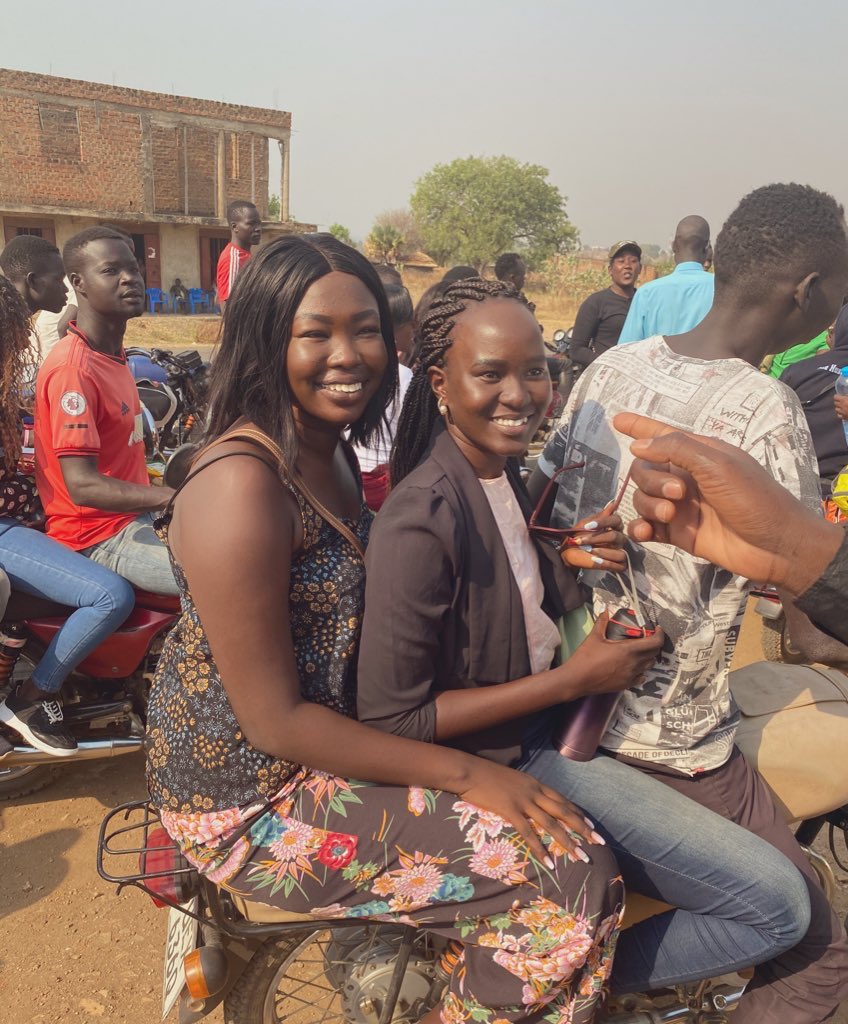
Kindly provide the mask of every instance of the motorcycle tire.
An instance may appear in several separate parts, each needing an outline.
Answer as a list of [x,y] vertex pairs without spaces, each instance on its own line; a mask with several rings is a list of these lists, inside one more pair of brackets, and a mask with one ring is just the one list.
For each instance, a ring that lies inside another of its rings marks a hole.
[[[290,970],[296,970],[299,952],[306,952],[310,944],[319,939],[322,933],[329,935],[328,929],[317,929],[313,932],[294,932],[266,940],[255,952],[250,962],[224,999],[224,1024],[279,1024],[286,1019],[286,1013],[279,1013],[280,1005],[275,1006],[275,995]],[[340,1007],[337,1015],[324,1013],[328,1024],[342,1019]],[[291,1016],[296,1016],[304,1007],[295,1005],[291,1011]],[[338,1001],[338,996],[334,996],[332,1001]],[[309,966],[304,964],[308,973]]]
[[54,781],[58,770],[48,765],[32,765],[3,769],[0,760],[0,802],[4,802],[34,793],[44,788]]
[[761,639],[761,644],[764,656],[769,661],[787,664],[802,664],[805,660],[804,655],[793,646],[785,620],[785,615],[781,615],[778,619],[774,620],[763,619]]

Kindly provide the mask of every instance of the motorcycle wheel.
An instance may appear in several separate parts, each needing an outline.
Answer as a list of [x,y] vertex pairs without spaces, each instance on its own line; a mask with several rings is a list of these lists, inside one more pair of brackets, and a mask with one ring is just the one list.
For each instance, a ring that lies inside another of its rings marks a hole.
[[54,780],[57,770],[48,765],[37,765],[21,766],[14,768],[3,769],[0,761],[0,803],[33,793],[46,787]]
[[[307,1024],[319,1019],[322,1024],[378,1024],[381,1001],[373,996],[376,988],[382,994],[382,986],[369,987],[367,978],[357,977],[355,950],[351,945],[354,933],[345,929],[320,928],[313,931],[284,934],[263,943],[224,1000],[224,1022],[228,1024]],[[400,996],[393,1019],[396,1023],[416,1021],[439,1000],[441,989],[439,985],[437,993],[407,1009]],[[364,924],[355,942],[361,952],[363,934],[367,934],[368,950],[381,944],[381,933],[384,927]],[[381,977],[384,982],[390,973],[388,967]]]
[[801,664],[805,660],[803,654],[794,647],[786,624],[785,615],[781,615],[778,619],[772,620],[763,619],[761,642],[763,652],[766,660],[788,664]]

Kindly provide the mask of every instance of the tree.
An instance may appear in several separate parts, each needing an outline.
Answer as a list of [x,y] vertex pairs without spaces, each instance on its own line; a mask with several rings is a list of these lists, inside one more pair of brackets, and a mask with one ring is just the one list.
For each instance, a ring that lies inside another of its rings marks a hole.
[[522,164],[509,156],[460,158],[449,164],[436,165],[417,182],[409,204],[421,231],[426,251],[442,263],[467,263],[480,270],[505,251],[515,250],[522,253],[530,266],[537,266],[556,253],[565,253],[575,248],[579,234],[566,216],[565,201],[558,188],[547,180],[548,171],[539,165]]
[[403,238],[400,244],[401,259],[421,250],[423,246],[422,236],[416,220],[411,210],[402,208],[383,212],[375,219],[375,226],[395,228]]
[[273,194],[269,197],[268,204],[268,219],[279,219],[281,210],[279,195]]
[[347,245],[353,246],[353,241],[349,231],[346,227],[338,223],[334,223],[329,226],[328,231],[331,234],[337,239]]
[[404,237],[396,227],[386,224],[375,224],[365,243],[365,251],[367,256],[375,262],[387,264],[394,264],[400,261]]

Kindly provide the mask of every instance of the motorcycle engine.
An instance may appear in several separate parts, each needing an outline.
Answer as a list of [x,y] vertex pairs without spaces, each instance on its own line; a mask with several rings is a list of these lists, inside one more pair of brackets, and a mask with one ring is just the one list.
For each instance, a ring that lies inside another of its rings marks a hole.
[[[350,1024],[379,1024],[380,1015],[387,995],[403,934],[402,930],[389,927],[342,930],[335,931],[333,940],[326,948],[325,976],[339,992],[346,1021]],[[411,953],[401,986],[392,1024],[413,1024],[438,1002],[446,983],[446,977],[439,967],[440,950],[431,938],[419,933]]]

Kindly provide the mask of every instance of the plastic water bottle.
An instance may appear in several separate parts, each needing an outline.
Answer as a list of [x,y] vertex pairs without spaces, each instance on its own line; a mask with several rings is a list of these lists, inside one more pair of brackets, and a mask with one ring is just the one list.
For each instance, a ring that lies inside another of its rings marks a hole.
[[[836,394],[841,395],[848,396],[848,367],[843,367],[840,372],[835,384],[835,388]],[[842,423],[847,447],[848,445],[848,420],[843,420]]]

